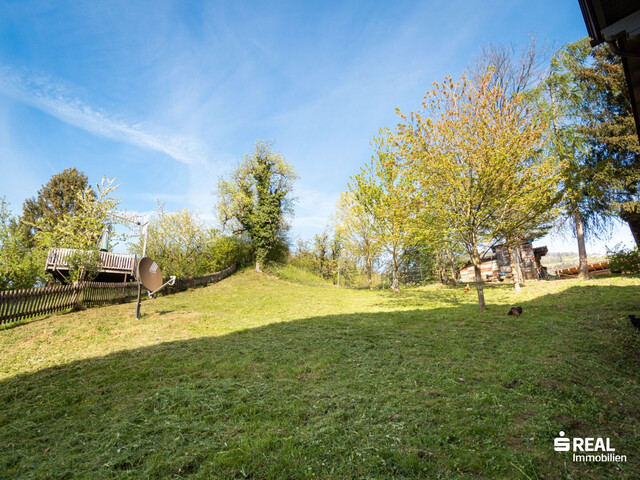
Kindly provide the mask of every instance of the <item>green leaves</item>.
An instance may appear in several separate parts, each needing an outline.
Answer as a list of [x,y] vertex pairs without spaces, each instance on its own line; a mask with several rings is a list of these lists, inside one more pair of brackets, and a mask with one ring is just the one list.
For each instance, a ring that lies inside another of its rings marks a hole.
[[224,227],[238,235],[247,233],[255,249],[257,265],[262,264],[271,250],[277,245],[279,238],[283,237],[288,227],[285,220],[285,215],[291,213],[294,200],[291,196],[294,182],[297,177],[291,165],[279,154],[273,152],[271,143],[259,141],[253,154],[248,155],[232,174],[230,180],[220,180],[218,184],[219,201],[218,206],[219,218]]
[[[159,205],[148,227],[146,255],[156,260],[166,275],[175,275],[179,278],[185,278],[217,272],[233,264],[240,265],[246,262],[247,250],[246,246],[238,239],[224,236],[217,230],[209,228],[203,223],[190,211],[186,209],[175,212],[167,212]],[[143,240],[141,237],[135,250],[137,254],[141,254]]]
[[491,86],[491,73],[489,71],[477,85],[463,78],[456,83],[450,78],[425,96],[424,110],[410,114],[414,125],[400,124],[397,140],[417,194],[420,195],[426,228],[432,222],[436,230],[447,229],[454,239],[464,244],[470,253],[481,245],[489,246],[512,235],[520,234],[549,219],[547,214],[557,200],[556,195],[560,169],[556,157],[543,154],[545,143],[541,118],[520,108],[521,97],[517,95],[508,98],[499,86]]
[[86,175],[75,168],[69,168],[53,176],[38,192],[37,196],[26,200],[23,205],[23,214],[20,220],[20,232],[25,242],[32,247],[34,243],[34,236],[40,231],[48,232],[56,225],[61,217],[75,213],[78,196],[88,188],[87,196],[94,193],[88,185],[88,180]]
[[408,177],[398,150],[394,144],[396,138],[387,130],[382,130],[380,137],[374,139],[376,151],[370,162],[356,175],[351,180],[349,188],[354,206],[353,214],[359,215],[361,227],[367,222],[370,229],[369,234],[377,248],[384,250],[390,259],[390,266],[394,275],[393,288],[398,291],[398,272],[404,261],[404,252],[412,243],[412,222],[415,215],[415,198],[411,194],[407,181]]
[[18,220],[11,215],[8,204],[2,196],[0,200],[0,290],[30,288],[40,281],[43,275],[44,255],[40,249],[30,249],[24,240],[19,227]]
[[110,195],[119,187],[114,185],[115,179],[109,179],[105,177],[96,188],[96,192],[90,186],[76,194],[73,210],[63,214],[54,225],[49,225],[47,217],[41,217],[36,223],[37,232],[35,236],[36,243],[43,248],[55,247],[85,250],[96,250],[98,241],[103,230],[116,220],[114,215],[121,200]]
[[637,201],[640,176],[637,159],[640,150],[621,62],[606,45],[592,49],[587,39],[583,39],[564,46],[552,59],[549,75],[534,92],[535,102],[542,114],[548,118],[552,128],[549,133],[553,149],[565,162],[562,184],[565,203],[565,212],[569,216],[579,209],[589,231],[595,233],[609,226],[611,217],[617,215],[627,220],[633,231],[636,220],[625,215],[626,207],[632,205]]

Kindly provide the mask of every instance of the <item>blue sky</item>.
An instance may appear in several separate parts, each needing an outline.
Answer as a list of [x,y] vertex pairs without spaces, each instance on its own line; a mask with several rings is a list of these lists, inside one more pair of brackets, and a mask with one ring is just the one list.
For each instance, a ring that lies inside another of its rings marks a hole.
[[[301,176],[296,186],[297,206],[291,237],[308,239],[323,229],[349,179],[371,156],[370,142],[380,128],[396,124],[395,107],[408,111],[418,108],[425,91],[446,75],[459,76],[479,52],[481,43],[526,43],[531,34],[554,49],[587,35],[577,1],[405,1],[383,2],[293,1],[289,2],[143,1],[0,1],[0,196],[5,196],[15,211],[53,175],[72,165],[85,172],[94,184],[104,176],[117,177],[123,209],[139,212],[152,211],[158,199],[170,210],[190,208],[212,222],[214,215],[214,192],[219,176],[228,174],[259,139],[270,139]],[[544,239],[555,250],[575,250],[574,240]],[[607,244],[632,241],[627,227],[618,230]],[[602,241],[591,248],[603,250]]]

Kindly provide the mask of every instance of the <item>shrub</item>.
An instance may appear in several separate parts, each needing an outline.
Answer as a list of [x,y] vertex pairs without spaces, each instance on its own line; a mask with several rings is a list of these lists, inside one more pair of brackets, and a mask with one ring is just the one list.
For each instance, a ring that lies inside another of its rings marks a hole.
[[234,264],[239,267],[245,266],[251,263],[253,256],[253,252],[251,246],[247,243],[236,237],[228,236],[223,235],[212,229],[209,233],[206,244],[202,252],[204,259],[202,269],[207,271],[202,274],[220,271]]
[[631,250],[621,250],[608,253],[608,258],[610,262],[609,268],[614,272],[636,273],[640,273],[640,252],[637,247]]
[[[154,217],[150,222],[148,228],[147,246],[145,254],[156,261],[165,275],[174,275],[180,278],[193,277],[216,272],[224,269],[233,264],[240,266],[246,265],[253,252],[247,244],[239,238],[222,235],[218,230],[207,228],[189,209],[176,212],[166,212],[159,206]],[[139,255],[142,253],[142,238],[137,243],[132,250]]]
[[71,282],[92,281],[98,274],[102,266],[99,252],[96,248],[91,250],[74,250],[66,259],[70,268],[69,272]]

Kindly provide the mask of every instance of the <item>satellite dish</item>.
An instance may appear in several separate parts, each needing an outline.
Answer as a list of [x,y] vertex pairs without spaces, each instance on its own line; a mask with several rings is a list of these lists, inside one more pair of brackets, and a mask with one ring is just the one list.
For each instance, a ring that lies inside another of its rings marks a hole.
[[147,291],[154,292],[162,287],[163,281],[162,273],[159,267],[155,261],[147,256],[140,259],[138,266],[138,279]]

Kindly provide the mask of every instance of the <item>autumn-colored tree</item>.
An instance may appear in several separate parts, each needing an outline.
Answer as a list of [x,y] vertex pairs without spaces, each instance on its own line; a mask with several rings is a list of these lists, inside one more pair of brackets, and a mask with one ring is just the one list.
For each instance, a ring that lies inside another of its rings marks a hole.
[[456,83],[450,77],[426,94],[422,109],[402,118],[397,130],[396,143],[403,157],[403,166],[412,184],[419,187],[422,209],[432,221],[430,228],[436,231],[444,229],[451,238],[464,246],[474,266],[478,299],[480,309],[486,309],[480,266],[483,254],[492,246],[505,240],[511,232],[521,232],[524,226],[532,224],[541,213],[549,210],[557,201],[558,184],[560,179],[558,162],[545,148],[544,128],[539,117],[522,112],[520,95],[508,96],[500,86],[491,84],[491,72],[487,72],[476,85],[463,77]]
[[260,267],[275,248],[282,244],[282,239],[288,227],[285,220],[285,215],[292,212],[293,200],[292,196],[293,183],[297,177],[291,165],[279,154],[273,152],[271,143],[258,141],[254,152],[245,156],[244,160],[232,174],[230,180],[221,180],[218,184],[218,193],[219,199],[218,210],[221,223],[236,235],[247,234],[254,248],[256,256],[256,271],[261,272]]
[[395,292],[399,291],[399,271],[404,261],[404,252],[412,242],[412,216],[415,210],[412,206],[415,202],[408,184],[402,165],[401,158],[393,144],[393,137],[390,132],[385,130],[375,141],[376,147],[376,153],[368,164],[362,168],[361,172],[353,177],[349,186],[349,190],[357,204],[361,206],[363,214],[370,217],[372,228],[372,238],[390,258],[390,264],[393,276],[392,287]]
[[[540,48],[535,37],[532,37],[526,45],[519,47],[514,44],[489,44],[481,46],[481,53],[469,69],[471,81],[477,84],[482,83],[483,79],[487,72],[491,71],[490,88],[498,87],[504,91],[503,101],[517,96],[521,99],[518,106],[522,115],[530,115],[529,109],[536,104],[537,95],[532,93],[545,77],[547,73],[548,63],[548,49],[544,47]],[[519,259],[518,247],[524,242],[543,236],[551,227],[550,223],[557,215],[557,211],[550,210],[546,212],[542,212],[528,224],[523,224],[520,231],[510,231],[505,237],[505,245],[508,249],[511,262],[511,273],[516,291],[520,291],[520,283],[524,282]]]

